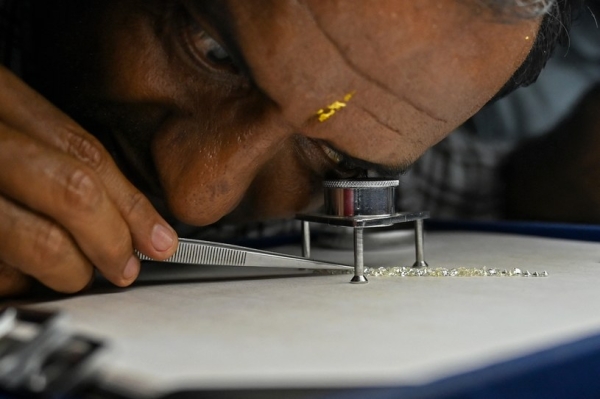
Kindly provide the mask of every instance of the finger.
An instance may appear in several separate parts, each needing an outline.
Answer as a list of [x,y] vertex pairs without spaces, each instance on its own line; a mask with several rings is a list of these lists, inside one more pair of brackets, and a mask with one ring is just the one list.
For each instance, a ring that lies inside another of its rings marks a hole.
[[13,170],[19,173],[0,173],[0,190],[8,197],[29,208],[49,217],[69,232],[81,250],[108,280],[119,286],[129,285],[139,273],[139,262],[133,253],[129,228],[118,210],[105,192],[103,185],[93,171],[80,162],[67,155],[51,149],[7,127],[0,125],[0,170]]
[[17,130],[22,131],[80,160],[97,173],[104,184],[108,195],[114,202],[130,229],[134,246],[143,253],[155,259],[165,259],[173,254],[177,246],[177,234],[156,211],[147,198],[124,177],[101,144],[71,119],[22,82],[15,76],[0,67],[0,74],[4,73],[0,82],[0,91],[11,95],[0,96],[0,118]]
[[134,247],[152,258],[161,260],[170,257],[177,248],[177,234],[171,227],[156,211],[148,199],[124,177],[108,153],[97,139],[81,131],[70,131],[56,127],[56,145],[62,150],[84,163],[93,170],[103,183],[108,195],[129,227]]
[[0,262],[8,267],[4,271],[10,275],[11,282],[22,283],[22,275],[25,274],[33,277],[48,287],[60,292],[71,293],[79,291],[88,285],[93,276],[93,266],[80,251],[70,235],[63,229],[50,220],[34,213],[0,196]]
[[5,297],[18,295],[26,293],[31,287],[31,277],[28,276],[16,269],[11,267],[0,261],[0,297]]

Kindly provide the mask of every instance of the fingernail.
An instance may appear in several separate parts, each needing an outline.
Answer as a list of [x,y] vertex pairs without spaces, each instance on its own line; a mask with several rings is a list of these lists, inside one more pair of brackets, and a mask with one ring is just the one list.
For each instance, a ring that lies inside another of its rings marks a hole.
[[123,277],[128,280],[129,280],[135,277],[139,273],[140,265],[138,258],[134,255],[128,260],[128,261],[123,272]]
[[173,246],[174,239],[170,230],[160,224],[156,224],[153,229],[152,236],[152,243],[155,249],[161,252],[165,251],[169,249]]

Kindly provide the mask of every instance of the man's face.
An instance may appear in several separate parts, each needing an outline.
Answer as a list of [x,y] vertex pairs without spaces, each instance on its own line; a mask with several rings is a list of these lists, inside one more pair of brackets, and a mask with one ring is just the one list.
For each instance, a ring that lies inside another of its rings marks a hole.
[[[190,224],[206,225],[225,217],[265,218],[287,216],[318,203],[320,181],[326,176],[347,176],[357,172],[353,166],[383,165],[383,170],[401,171],[490,100],[521,64],[533,44],[540,20],[518,20],[508,23],[474,0],[306,0],[142,1],[109,1],[95,23],[99,49],[92,61],[97,79],[87,80],[82,92],[96,107],[95,113],[114,133],[132,170],[165,198],[173,215]],[[316,113],[339,101],[346,104],[322,122]]]

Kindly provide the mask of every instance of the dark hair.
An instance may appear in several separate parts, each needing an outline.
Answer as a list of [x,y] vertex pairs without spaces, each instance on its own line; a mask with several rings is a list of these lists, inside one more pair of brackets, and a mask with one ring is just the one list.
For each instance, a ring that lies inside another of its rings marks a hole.
[[[528,17],[535,16],[535,12],[544,14],[537,37],[531,51],[523,63],[494,98],[497,99],[513,91],[519,87],[526,86],[534,83],[542,70],[558,45],[568,45],[570,25],[573,19],[584,4],[584,0],[481,0],[494,8],[503,7],[512,7],[517,13],[517,17]],[[597,0],[592,1],[597,4]]]

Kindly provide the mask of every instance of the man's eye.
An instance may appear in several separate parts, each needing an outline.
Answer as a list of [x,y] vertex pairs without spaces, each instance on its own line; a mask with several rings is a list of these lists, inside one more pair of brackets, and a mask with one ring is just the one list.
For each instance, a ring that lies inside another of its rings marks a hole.
[[233,61],[228,53],[216,40],[211,37],[205,32],[201,31],[195,35],[196,37],[193,44],[196,46],[198,51],[202,53],[209,61],[217,65],[231,65]]
[[183,36],[188,49],[196,61],[202,64],[204,67],[221,72],[226,72],[238,74],[239,70],[232,58],[222,45],[218,42],[196,23],[191,21],[183,31]]

